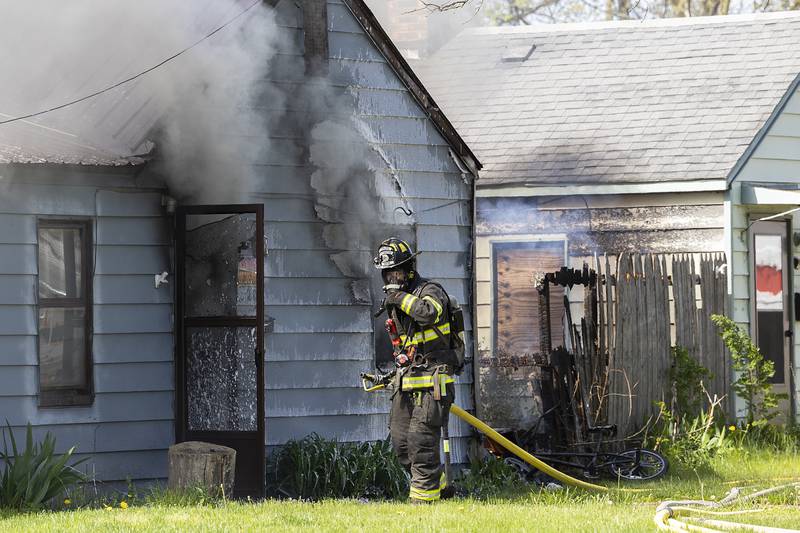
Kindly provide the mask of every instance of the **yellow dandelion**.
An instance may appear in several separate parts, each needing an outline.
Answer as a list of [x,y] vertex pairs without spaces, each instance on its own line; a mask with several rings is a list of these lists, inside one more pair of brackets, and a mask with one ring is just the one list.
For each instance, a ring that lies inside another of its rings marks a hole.
[[67,506],[71,505],[72,501],[68,498],[63,501],[64,505]]
[[730,425],[728,429],[732,432],[736,431],[736,426],[734,425]]
[[128,504],[124,501],[121,501],[119,505],[121,509],[126,509],[128,508]]

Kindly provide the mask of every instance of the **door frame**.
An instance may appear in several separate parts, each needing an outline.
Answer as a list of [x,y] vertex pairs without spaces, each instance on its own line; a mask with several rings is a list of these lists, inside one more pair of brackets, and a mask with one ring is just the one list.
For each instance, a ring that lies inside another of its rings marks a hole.
[[[188,414],[185,373],[186,368],[185,345],[185,332],[187,327],[254,327],[256,331],[256,351],[255,355],[257,396],[257,429],[255,437],[260,444],[256,467],[260,473],[260,483],[256,497],[263,497],[265,490],[266,479],[265,466],[266,455],[265,441],[264,324],[264,252],[264,204],[221,204],[209,205],[178,206],[176,210],[175,257],[176,274],[175,297],[175,438],[178,443],[196,439],[213,442],[221,436],[231,440],[253,440],[253,432],[190,431],[188,427]],[[255,250],[257,274],[255,317],[198,317],[187,319],[185,315],[185,290],[186,216],[191,215],[256,214]]]

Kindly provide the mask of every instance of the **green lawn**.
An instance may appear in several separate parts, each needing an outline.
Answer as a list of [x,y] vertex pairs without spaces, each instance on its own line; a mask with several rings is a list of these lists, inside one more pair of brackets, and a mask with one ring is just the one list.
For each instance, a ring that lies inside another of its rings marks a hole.
[[[573,490],[552,493],[527,491],[504,498],[485,500],[462,499],[443,502],[430,506],[419,506],[397,503],[363,503],[351,500],[314,503],[271,501],[256,504],[238,503],[198,506],[133,505],[127,509],[88,510],[0,516],[0,531],[29,531],[64,532],[91,531],[246,531],[271,529],[295,531],[312,529],[335,530],[496,531],[555,531],[562,533],[577,531],[655,531],[653,519],[656,504],[665,499],[690,498],[721,499],[732,486],[743,487],[746,492],[781,483],[800,480],[800,455],[736,454],[717,461],[712,472],[701,474],[690,472],[673,472],[664,480],[643,485],[646,491],[596,494]],[[786,528],[800,528],[800,489],[770,496],[766,501],[735,509],[762,509],[759,513],[738,516],[735,520]]]

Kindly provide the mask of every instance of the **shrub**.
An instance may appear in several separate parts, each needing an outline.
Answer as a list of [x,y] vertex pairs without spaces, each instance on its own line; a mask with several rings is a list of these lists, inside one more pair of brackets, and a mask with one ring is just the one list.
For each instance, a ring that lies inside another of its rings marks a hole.
[[669,375],[673,390],[673,400],[672,411],[678,418],[698,412],[702,406],[703,394],[702,380],[713,377],[708,369],[697,362],[688,352],[686,348],[674,345],[671,349],[672,363],[670,368]]
[[732,385],[733,390],[745,401],[747,413],[747,424],[754,426],[764,425],[777,415],[776,408],[779,400],[787,396],[773,393],[770,381],[775,372],[773,361],[766,360],[752,340],[740,327],[729,318],[722,315],[712,315],[711,319],[719,329],[719,333],[732,356],[733,368],[739,375]]
[[653,434],[645,439],[645,446],[664,453],[672,463],[682,465],[695,470],[709,467],[713,458],[731,450],[734,444],[728,436],[728,430],[716,414],[716,408],[721,400],[711,401],[708,408],[700,411],[698,415],[693,417],[686,416],[679,418],[667,408],[664,402],[657,402],[660,409],[659,418],[655,425]]
[[399,464],[388,440],[362,444],[341,443],[313,434],[299,441],[291,441],[281,448],[273,458],[268,481],[273,491],[289,497],[316,500],[327,498],[403,499],[408,495],[408,477],[403,467]]
[[67,491],[74,485],[85,480],[85,476],[74,467],[87,459],[68,464],[76,447],[71,448],[63,455],[55,455],[55,438],[48,432],[41,443],[34,443],[31,424],[27,426],[25,450],[19,450],[11,427],[7,421],[11,452],[9,454],[8,443],[3,429],[4,452],[0,456],[5,467],[0,478],[0,507],[26,511],[39,509],[52,499]]

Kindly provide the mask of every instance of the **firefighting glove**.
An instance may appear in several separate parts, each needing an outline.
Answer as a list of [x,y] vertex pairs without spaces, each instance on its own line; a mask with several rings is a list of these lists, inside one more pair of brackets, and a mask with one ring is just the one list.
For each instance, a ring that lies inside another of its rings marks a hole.
[[403,298],[409,294],[405,292],[398,289],[392,289],[387,291],[387,295],[385,301],[387,306],[393,305],[398,307],[401,305]]

